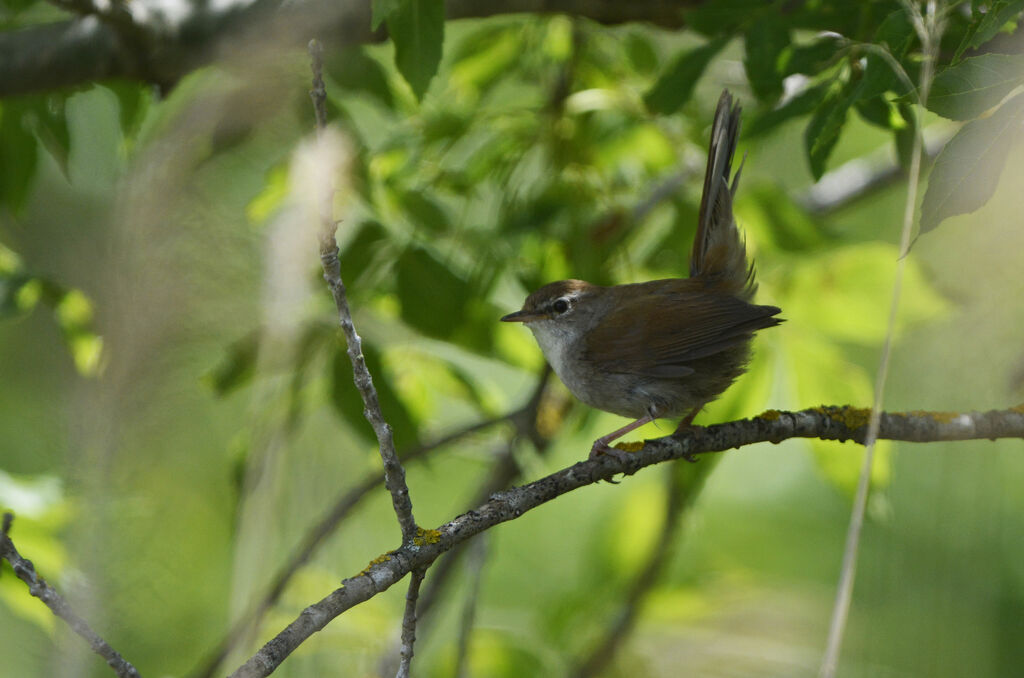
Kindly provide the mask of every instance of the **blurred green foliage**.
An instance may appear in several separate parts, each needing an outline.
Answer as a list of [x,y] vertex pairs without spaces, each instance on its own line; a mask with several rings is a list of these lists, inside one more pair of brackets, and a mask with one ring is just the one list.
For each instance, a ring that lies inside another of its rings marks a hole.
[[[402,453],[466,425],[522,407],[542,361],[529,333],[496,321],[540,284],[570,276],[605,284],[679,275],[687,269],[710,115],[724,85],[743,100],[745,166],[736,209],[758,267],[760,301],[780,305],[788,322],[758,338],[750,371],[698,421],[751,417],[763,409],[870,403],[878,352],[885,338],[903,197],[900,185],[850,200],[840,211],[815,216],[801,209],[799,196],[831,169],[886,148],[904,168],[921,127],[963,123],[936,161],[921,209],[923,231],[951,222],[914,245],[902,287],[894,375],[886,403],[904,409],[1002,408],[1016,395],[1006,376],[1020,360],[1021,243],[1012,192],[997,190],[1024,172],[1011,150],[1020,118],[1020,57],[989,44],[1000,33],[1013,33],[1024,3],[997,0],[948,7],[928,116],[915,105],[922,45],[903,3],[714,1],[686,11],[687,29],[671,32],[639,24],[609,28],[571,17],[523,15],[444,23],[440,0],[374,1],[374,22],[390,30],[390,42],[327,52],[329,118],[352,140],[351,191],[337,198],[342,271],[381,402]],[[303,214],[300,141],[313,131],[304,54],[257,78],[230,64],[199,69],[163,98],[131,81],[0,101],[0,462],[0,504],[17,512],[15,537],[25,555],[83,606],[105,636],[149,675],[187,673],[262,593],[275,570],[342,493],[380,466],[308,230],[294,228],[300,263],[288,269],[269,233]],[[792,441],[776,449],[764,446],[571,494],[491,533],[468,664],[477,676],[565,675],[600,637],[657,540],[672,482],[691,490],[676,549],[641,612],[637,633],[607,675],[716,675],[815,675],[861,451],[838,443]],[[1024,606],[1019,485],[1024,469],[1011,444],[882,446],[843,675],[1007,676],[1024,661],[1018,638]],[[539,451],[501,424],[410,464],[409,480],[419,522],[431,527],[464,510],[506,446],[529,479],[573,462],[618,419],[577,406],[564,413],[565,392],[555,384],[541,406],[552,449]],[[231,664],[398,540],[387,497],[378,489],[303,568]],[[281,667],[283,675],[382,674],[403,600],[398,586],[334,622]],[[55,675],[71,661],[107,674],[29,600],[7,568],[0,579],[0,603],[12,616],[0,643],[13,675]],[[425,676],[451,675],[468,575],[462,571],[421,633],[414,667]],[[291,283],[302,285],[289,331],[269,330],[270,298]],[[36,2],[6,2],[3,30],[54,18]],[[636,437],[664,435],[667,428],[652,424]]]

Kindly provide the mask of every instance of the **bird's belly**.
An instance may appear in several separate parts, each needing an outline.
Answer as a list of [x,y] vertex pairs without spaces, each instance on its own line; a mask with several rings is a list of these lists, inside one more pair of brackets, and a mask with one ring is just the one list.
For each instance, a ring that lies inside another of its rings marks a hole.
[[570,391],[581,401],[594,408],[635,419],[652,413],[656,418],[670,418],[683,416],[702,404],[701,400],[689,391],[686,378],[661,379],[626,373],[603,372],[579,361],[567,360],[558,366],[552,365],[559,377]]

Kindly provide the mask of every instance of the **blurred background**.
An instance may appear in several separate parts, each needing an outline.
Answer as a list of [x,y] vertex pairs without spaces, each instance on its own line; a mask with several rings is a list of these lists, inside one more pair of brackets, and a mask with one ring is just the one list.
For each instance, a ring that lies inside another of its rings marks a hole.
[[[894,64],[916,83],[923,55],[910,4],[695,2],[640,21],[595,15],[513,14],[458,19],[459,4],[409,0],[373,5],[392,36],[351,37],[332,23],[238,37],[167,72],[125,73],[94,79],[70,73],[60,87],[11,85],[16,58],[0,71],[0,296],[0,508],[14,512],[14,543],[112,645],[149,677],[227,674],[301,611],[400,541],[371,429],[365,421],[316,251],[317,195],[334,185],[342,270],[370,369],[406,464],[416,518],[425,528],[442,524],[503,486],[530,481],[584,458],[594,438],[624,422],[578,404],[544,367],[530,332],[496,321],[542,283],[571,276],[605,284],[685,275],[696,218],[711,116],[723,87],[744,104],[743,176],[735,208],[761,281],[757,301],[782,307],[787,323],[757,336],[750,372],[699,416],[698,425],[823,404],[868,406],[887,326],[914,135],[923,132],[927,194],[903,283],[885,409],[963,411],[1007,408],[1024,399],[1024,234],[1020,227],[1019,86],[1024,83],[1018,1],[939,6],[943,27],[931,110],[918,108]],[[413,672],[420,676],[815,676],[822,656],[862,447],[797,440],[749,447],[578,490],[481,536],[427,573]],[[1024,663],[1024,460],[1021,440],[879,445],[840,677],[1008,677]],[[277,676],[394,675],[405,582],[336,619],[281,665]],[[25,590],[5,562],[0,573],[0,676],[106,676],[111,671]],[[0,45],[42,44],[45,29],[95,20],[121,31],[122,10],[169,41],[188,35],[168,7],[8,2],[0,26]],[[307,38],[323,39],[331,135],[315,145]],[[659,421],[634,437],[667,435],[675,424]],[[229,647],[221,641],[239,619],[252,621]],[[997,85],[971,78],[998,69]]]

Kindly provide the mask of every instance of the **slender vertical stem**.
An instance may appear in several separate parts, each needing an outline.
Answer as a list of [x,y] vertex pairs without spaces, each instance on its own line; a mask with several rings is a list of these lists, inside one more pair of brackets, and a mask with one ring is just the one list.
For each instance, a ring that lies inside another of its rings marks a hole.
[[[919,125],[914,141],[900,242],[900,254],[894,279],[886,335],[875,383],[875,390],[865,443],[865,452],[845,542],[843,559],[825,652],[819,672],[820,678],[835,678],[852,597],[861,534],[863,526],[876,444],[879,433],[885,384],[887,379],[907,257],[909,249],[920,179],[923,141],[923,133]],[[914,22],[914,26],[921,40],[924,56],[918,100],[919,106],[923,109],[927,101],[933,73],[937,42],[941,32],[936,0],[929,0],[926,7],[926,16],[922,17],[916,5],[909,1],[904,3]]]

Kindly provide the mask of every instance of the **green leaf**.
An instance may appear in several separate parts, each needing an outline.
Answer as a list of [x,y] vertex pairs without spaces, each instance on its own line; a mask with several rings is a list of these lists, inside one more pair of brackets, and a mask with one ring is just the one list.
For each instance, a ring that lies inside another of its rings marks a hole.
[[774,101],[782,92],[782,74],[780,66],[780,56],[790,43],[789,25],[775,10],[763,15],[760,19],[752,24],[744,36],[745,50],[744,67],[752,89],[760,101]]
[[959,60],[966,50],[976,48],[987,42],[1010,21],[1024,9],[1024,0],[998,0],[987,4],[986,12],[981,13],[978,6],[973,7],[972,21],[954,55],[954,61]]
[[371,96],[389,109],[394,108],[394,97],[385,71],[380,62],[368,55],[362,47],[332,50],[325,64],[325,70],[333,82],[341,88],[350,92],[360,92]]
[[715,36],[737,32],[738,28],[748,22],[749,16],[765,8],[766,0],[717,0],[713,2],[696,3],[695,8],[685,13],[686,25],[699,33],[710,36]]
[[397,289],[402,308],[401,317],[409,325],[427,336],[446,340],[453,335],[455,328],[465,321],[468,302],[473,295],[473,291],[465,280],[451,271],[449,266],[441,262],[423,248],[413,246],[406,250],[399,259],[397,266]]
[[792,45],[783,52],[780,61],[780,68],[784,76],[796,74],[816,75],[831,66],[835,61],[837,57],[847,46],[847,41],[839,35],[824,35],[805,45]]
[[741,128],[744,138],[753,138],[769,132],[790,119],[808,114],[818,108],[828,92],[829,86],[827,83],[811,87],[798,94],[782,105],[774,109],[765,112],[752,119],[749,124]]
[[1024,83],[1024,54],[988,54],[966,59],[942,71],[935,77],[927,104],[928,109],[945,117],[956,120],[966,120],[974,118],[997,104],[1012,90]]
[[714,39],[695,49],[689,50],[678,55],[672,63],[648,92],[644,96],[645,105],[651,112],[665,115],[673,113],[685,104],[691,96],[697,81],[703,73],[708,63],[730,40],[726,35]]
[[259,348],[260,332],[253,330],[244,337],[232,343],[227,349],[227,353],[218,365],[205,375],[203,380],[214,392],[218,396],[223,397],[231,393],[249,382],[255,374],[255,366]]
[[411,88],[416,97],[421,100],[438,68],[441,59],[444,34],[444,0],[404,0],[400,7],[390,13],[387,19],[388,28],[395,46],[395,61],[397,68]]
[[[400,451],[414,445],[417,440],[417,425],[408,409],[391,386],[391,377],[384,369],[380,352],[365,339],[362,343],[362,354],[376,390],[382,414],[391,427],[396,448]],[[336,412],[360,435],[369,441],[376,441],[373,431],[365,418],[363,400],[354,383],[352,365],[342,338],[338,343],[332,362],[332,381],[331,400]]]
[[918,133],[918,119],[914,108],[909,104],[900,102],[897,107],[898,113],[904,124],[894,126],[893,131],[897,157],[901,167],[909,171],[912,161],[914,143]]
[[5,205],[16,213],[20,213],[28,197],[37,162],[37,138],[24,127],[24,107],[11,100],[0,102],[0,181],[0,205]]
[[116,96],[119,104],[119,117],[122,134],[127,138],[133,138],[140,127],[151,98],[150,88],[130,81],[108,81],[102,84]]
[[966,123],[947,144],[937,158],[931,173],[921,209],[921,234],[932,230],[948,217],[975,211],[987,202],[994,192],[1006,161],[1007,155],[1021,124],[1021,117],[1024,113],[1024,94],[1018,94],[1006,102],[990,117]]
[[815,111],[805,131],[805,146],[812,174],[816,180],[821,178],[825,171],[828,158],[837,143],[846,120],[849,109],[858,98],[863,80],[851,81],[842,86],[833,85],[822,104]]
[[440,204],[429,196],[424,190],[404,190],[397,196],[399,204],[409,219],[417,229],[436,234],[446,233],[450,226],[450,219]]
[[345,246],[340,256],[342,275],[347,285],[351,285],[361,278],[363,273],[372,266],[377,265],[377,260],[382,253],[387,254],[385,248],[388,238],[388,232],[379,222],[367,220],[361,223],[356,234]]
[[855,108],[862,118],[869,123],[887,130],[894,128],[894,117],[895,105],[883,97],[879,96],[869,98],[861,99],[855,103]]
[[71,141],[65,111],[66,98],[58,93],[34,99],[32,107],[35,120],[35,130],[38,137],[58,165],[66,177],[68,172],[68,159],[70,151]]
[[385,20],[402,5],[402,0],[372,0],[371,7],[371,30],[376,31]]

